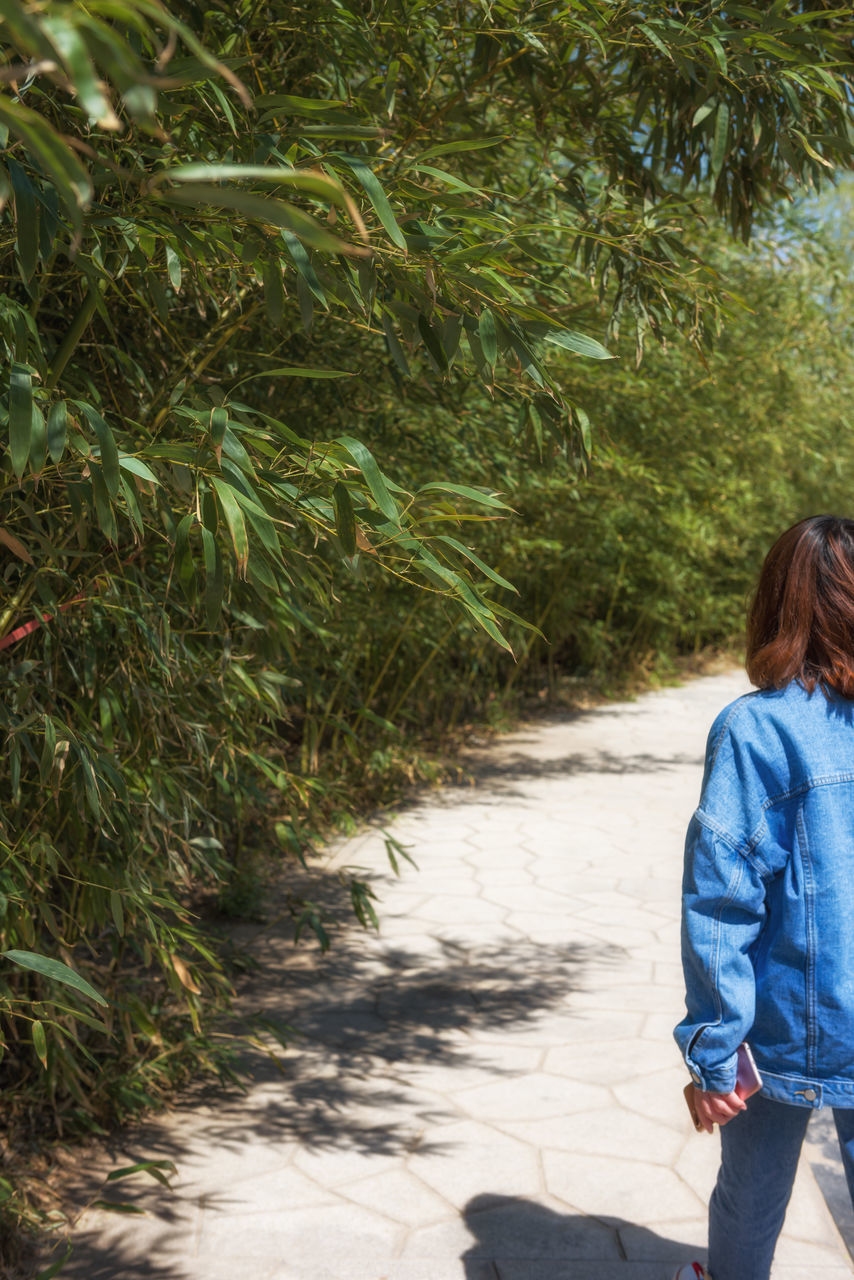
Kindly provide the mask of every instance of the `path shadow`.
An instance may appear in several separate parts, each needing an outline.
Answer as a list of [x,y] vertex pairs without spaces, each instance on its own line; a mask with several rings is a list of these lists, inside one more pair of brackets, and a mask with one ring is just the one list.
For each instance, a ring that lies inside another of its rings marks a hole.
[[694,1242],[674,1240],[610,1214],[595,1216],[559,1212],[529,1199],[483,1194],[472,1199],[464,1208],[465,1223],[475,1241],[462,1257],[465,1280],[659,1280],[679,1263],[705,1258],[705,1252]]
[[[704,757],[695,753],[664,755],[642,752],[631,755],[601,750],[575,753],[543,759],[538,759],[521,751],[513,753],[500,749],[484,758],[470,757],[469,761],[476,783],[486,784],[560,777],[570,777],[588,774],[610,775],[659,774],[668,770],[701,765]],[[507,793],[502,785],[502,794]]]
[[[519,1033],[562,1007],[583,1026],[584,1012],[573,1015],[573,995],[587,988],[590,965],[599,971],[625,962],[626,952],[620,947],[573,942],[543,945],[513,935],[490,943],[460,936],[435,938],[429,952],[378,942],[353,930],[340,936],[330,953],[295,947],[283,920],[256,932],[250,947],[264,967],[241,982],[240,1009],[291,1027],[292,1047],[272,1057],[259,1050],[245,1050],[239,1064],[245,1090],[205,1085],[178,1099],[175,1116],[147,1121],[121,1133],[107,1147],[106,1169],[146,1159],[172,1160],[181,1172],[177,1190],[171,1195],[143,1178],[109,1185],[102,1197],[146,1211],[130,1228],[111,1230],[101,1222],[94,1231],[74,1233],[74,1254],[61,1273],[68,1280],[184,1280],[181,1262],[201,1211],[234,1213],[241,1200],[226,1176],[214,1177],[213,1160],[227,1171],[231,1161],[259,1158],[259,1169],[273,1152],[285,1163],[296,1147],[351,1156],[393,1156],[444,1149],[429,1136],[436,1122],[454,1116],[453,1103],[419,1089],[420,1072],[426,1067],[462,1072],[474,1066],[494,1079],[506,1074],[498,1049],[486,1050],[477,1041],[478,1032]],[[93,1196],[93,1182],[82,1173],[76,1195],[81,1204]],[[332,876],[323,891],[332,900],[345,890]]]
[[836,1129],[830,1109],[823,1109],[812,1114],[808,1127],[804,1154],[809,1158],[811,1169],[850,1255],[854,1260],[854,1211],[841,1161]]
[[[75,1252],[59,1274],[59,1280],[188,1280],[187,1268],[178,1257],[173,1261],[166,1260],[162,1256],[146,1258],[130,1256],[127,1250],[121,1247],[111,1249],[106,1254],[102,1251],[98,1257],[84,1242],[75,1246]],[[262,1280],[262,1273],[254,1271],[246,1274],[246,1280]],[[244,1280],[242,1276],[233,1271],[233,1280]],[[156,1252],[157,1246],[155,1241],[151,1252]]]
[[[563,1213],[524,1198],[480,1194],[467,1204],[462,1215],[473,1242],[460,1259],[461,1270],[443,1271],[440,1259],[434,1259],[436,1280],[660,1280],[679,1264],[706,1255],[697,1242],[668,1238],[614,1215],[589,1216],[571,1212]],[[62,1277],[66,1280],[187,1280],[195,1272],[176,1255],[172,1261],[162,1253],[175,1245],[165,1234],[147,1238],[149,1257],[121,1246],[99,1253],[82,1241]],[[281,1280],[284,1256],[278,1265],[247,1259],[246,1271],[236,1269],[233,1255],[219,1266],[215,1260],[204,1265],[207,1280],[264,1280],[269,1275]],[[383,1276],[388,1260],[378,1256],[372,1263],[371,1278]],[[354,1259],[353,1275],[368,1276],[361,1259]]]

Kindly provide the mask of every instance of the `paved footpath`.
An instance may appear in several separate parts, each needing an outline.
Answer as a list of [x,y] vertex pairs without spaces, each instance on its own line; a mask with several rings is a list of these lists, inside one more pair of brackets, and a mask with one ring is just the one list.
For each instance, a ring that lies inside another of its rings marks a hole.
[[[693,1133],[680,1092],[686,1077],[670,1035],[683,1007],[678,950],[679,886],[683,832],[697,799],[705,734],[717,710],[746,688],[743,675],[727,674],[520,729],[481,753],[478,785],[443,788],[399,814],[390,829],[418,861],[397,880],[389,873],[381,834],[373,829],[334,848],[331,869],[357,865],[373,875],[382,900],[379,938],[352,931],[326,958],[286,942],[284,928],[258,932],[253,947],[263,966],[244,999],[292,1022],[304,1038],[286,1057],[284,1075],[259,1058],[247,1094],[209,1095],[173,1111],[128,1139],[113,1159],[170,1158],[179,1166],[174,1195],[134,1191],[148,1216],[129,1218],[92,1211],[82,1220],[68,1276],[88,1280],[564,1280],[669,1280],[677,1263],[703,1254],[706,1203],[716,1168],[718,1140]],[[803,1160],[774,1280],[841,1280],[854,1272],[808,1163]],[[839,1176],[824,1126],[812,1149],[823,1186],[838,1193]]]

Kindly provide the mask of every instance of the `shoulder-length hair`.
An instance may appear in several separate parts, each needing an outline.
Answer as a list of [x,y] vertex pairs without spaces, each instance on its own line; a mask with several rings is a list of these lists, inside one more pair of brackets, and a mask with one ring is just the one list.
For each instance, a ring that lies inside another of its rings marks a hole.
[[854,519],[823,515],[806,518],[792,526],[774,543],[764,562],[748,616],[746,672],[758,688],[781,688],[797,678],[810,693],[818,685],[854,699]]

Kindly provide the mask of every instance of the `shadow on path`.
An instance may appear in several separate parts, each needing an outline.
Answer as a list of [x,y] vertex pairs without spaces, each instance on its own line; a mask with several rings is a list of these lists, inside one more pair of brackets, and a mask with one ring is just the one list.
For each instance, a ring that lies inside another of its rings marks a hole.
[[[616,946],[573,942],[543,945],[510,937],[501,943],[437,940],[437,954],[429,959],[402,946],[366,953],[342,943],[335,954],[298,973],[265,962],[262,990],[257,979],[243,1000],[263,1016],[290,1026],[293,1049],[275,1060],[260,1053],[246,1053],[242,1067],[250,1083],[247,1094],[206,1089],[200,1100],[215,1107],[215,1116],[203,1120],[198,1128],[215,1147],[239,1146],[252,1139],[296,1142],[311,1149],[348,1147],[368,1153],[395,1154],[408,1149],[411,1136],[407,1072],[425,1066],[459,1072],[485,1059],[472,1040],[478,1031],[519,1030],[563,1006],[572,1015],[572,994],[586,989],[584,972],[593,961],[599,971],[625,961],[625,950]],[[155,1123],[160,1148],[168,1158],[179,1159],[182,1149]],[[488,1067],[494,1077],[506,1074],[495,1054]],[[365,1110],[382,1112],[382,1122],[374,1126],[366,1121]]]
[[509,743],[487,752],[472,751],[466,754],[466,763],[477,783],[474,788],[447,787],[430,798],[431,808],[457,807],[462,802],[483,803],[484,793],[499,792],[503,799],[517,798],[525,793],[513,789],[512,784],[533,780],[545,780],[593,775],[620,776],[649,774],[658,776],[671,770],[702,767],[704,756],[696,753],[657,754],[649,752],[630,753],[599,749],[541,758],[527,753],[524,748],[526,742],[536,743],[536,739],[528,739],[516,736],[510,740],[514,747],[517,743],[521,749],[514,751]]
[[[471,1200],[464,1210],[464,1222],[474,1241],[460,1259],[461,1270],[450,1275],[436,1274],[436,1280],[538,1280],[661,1280],[680,1264],[704,1255],[695,1242],[679,1241],[610,1214],[599,1217],[557,1211],[527,1199],[481,1194]],[[75,1280],[186,1280],[198,1274],[181,1256],[176,1242],[166,1231],[148,1239],[148,1250],[135,1253],[121,1246],[102,1251],[82,1240],[61,1276]],[[206,1264],[205,1273],[213,1280],[241,1280],[251,1275],[253,1280],[283,1280],[289,1275],[287,1257],[265,1261],[247,1258],[247,1271],[240,1270],[233,1256],[222,1259],[224,1270],[215,1262]],[[354,1257],[348,1275],[364,1280],[378,1280],[389,1267],[389,1259]],[[308,1280],[308,1273],[299,1268],[290,1274]],[[237,1220],[235,1230],[247,1230],[247,1223]],[[419,1258],[410,1254],[409,1260],[416,1265]]]
[[[429,1135],[436,1122],[454,1118],[453,1103],[419,1087],[423,1067],[457,1073],[472,1068],[493,1079],[509,1073],[501,1066],[499,1049],[477,1045],[478,1032],[520,1032],[558,1009],[573,1017],[573,994],[587,988],[586,972],[592,964],[598,972],[626,962],[623,948],[574,942],[543,945],[513,935],[494,941],[451,937],[434,938],[431,951],[409,949],[406,944],[377,946],[356,932],[343,933],[326,956],[307,946],[295,950],[283,922],[255,932],[249,948],[263,967],[244,982],[238,1005],[242,1017],[255,1012],[292,1028],[292,1047],[272,1058],[259,1051],[247,1050],[241,1064],[247,1090],[205,1087],[178,1101],[177,1111],[117,1135],[108,1155],[114,1167],[146,1159],[172,1160],[180,1170],[176,1190],[171,1195],[143,1178],[108,1186],[103,1198],[145,1209],[147,1215],[105,1231],[103,1220],[74,1234],[74,1253],[61,1275],[74,1280],[183,1280],[201,1212],[229,1214],[238,1227],[247,1178],[287,1165],[296,1150],[380,1157],[444,1151]],[[78,1204],[90,1197],[93,1187],[81,1169]],[[344,891],[337,879],[327,890],[332,897]]]
[[476,1242],[462,1256],[465,1280],[609,1280],[623,1277],[627,1280],[661,1280],[675,1265],[698,1258],[697,1242],[689,1243],[662,1237],[650,1230],[613,1216],[596,1217],[556,1211],[531,1200],[482,1194],[470,1200],[464,1211],[466,1225]]
[[831,1112],[826,1109],[812,1113],[807,1131],[805,1153],[809,1157],[813,1173],[850,1255],[854,1260],[854,1210],[840,1158],[839,1144]]

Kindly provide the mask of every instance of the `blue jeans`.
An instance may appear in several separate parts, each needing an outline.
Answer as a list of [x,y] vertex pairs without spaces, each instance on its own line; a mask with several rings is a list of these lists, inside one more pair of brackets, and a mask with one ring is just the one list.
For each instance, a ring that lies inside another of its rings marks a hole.
[[[782,1228],[811,1109],[777,1102],[758,1094],[748,1100],[747,1109],[721,1128],[721,1165],[709,1209],[709,1269],[713,1280],[768,1280],[777,1239]],[[849,1192],[854,1203],[854,1109],[834,1108],[834,1116]]]

